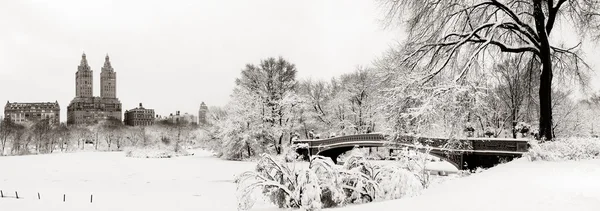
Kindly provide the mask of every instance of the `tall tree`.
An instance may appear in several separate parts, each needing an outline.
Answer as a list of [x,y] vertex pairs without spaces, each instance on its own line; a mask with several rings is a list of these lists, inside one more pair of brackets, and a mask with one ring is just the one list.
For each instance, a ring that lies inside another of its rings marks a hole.
[[331,123],[328,118],[329,113],[326,108],[327,103],[330,101],[331,97],[329,90],[330,86],[324,81],[313,81],[309,79],[309,80],[302,81],[299,85],[299,92],[307,98],[307,103],[310,108],[309,109],[311,116],[319,122],[323,124],[330,125]]
[[[111,118],[104,120],[100,121],[99,126],[99,130],[107,144],[107,150],[111,152],[111,147],[113,143],[122,141],[121,140],[124,127],[123,123],[119,120],[115,118]],[[120,148],[120,143],[118,143],[118,148]]]
[[15,123],[8,118],[4,118],[0,123],[0,142],[1,146],[0,151],[0,156],[4,155],[5,148],[8,141],[15,133],[17,128]]
[[45,147],[45,151],[49,152],[50,150],[51,140],[49,136],[52,129],[52,125],[50,124],[49,119],[42,119],[37,121],[32,125],[33,129],[32,131],[34,136],[36,147],[37,154],[38,153],[44,152],[41,147]]
[[512,134],[513,138],[517,138],[517,131],[516,129],[518,121],[521,121],[525,103],[532,103],[529,99],[531,95],[530,89],[531,90],[537,87],[537,83],[532,83],[539,74],[539,64],[530,58],[522,56],[511,56],[496,65],[494,74],[497,81],[496,88],[497,95],[504,106],[499,106],[496,108],[504,108],[508,109],[509,119],[508,125],[511,125]]
[[[297,71],[295,65],[287,61],[281,57],[277,58],[269,58],[260,61],[259,65],[247,64],[241,73],[241,77],[236,79],[236,84],[240,89],[244,89],[258,97],[260,104],[263,123],[267,123],[266,127],[277,130],[276,134],[272,134],[273,137],[266,136],[265,138],[271,139],[275,149],[279,155],[282,151],[281,147],[285,134],[290,133],[281,129],[287,127],[286,125],[289,121],[288,115],[290,114],[289,110],[294,104],[283,103],[285,98],[295,93],[297,83],[295,79]],[[275,132],[268,129],[267,132]]]
[[352,127],[355,131],[355,133],[366,133],[374,130],[375,125],[374,118],[376,113],[373,105],[374,101],[375,82],[374,77],[371,71],[367,69],[358,68],[355,72],[341,76],[341,82],[343,87],[343,91],[349,105],[349,109],[352,116]]
[[254,155],[256,151],[261,150],[258,146],[262,145],[258,139],[262,132],[263,120],[261,119],[262,113],[261,102],[256,101],[257,98],[256,93],[253,93],[245,89],[234,88],[231,102],[226,107],[228,117],[216,123],[215,128],[218,133],[217,137],[222,140],[221,149],[222,156],[227,159],[237,160]]
[[[61,123],[54,127],[52,131],[52,135],[54,140],[53,143],[55,143],[59,145],[59,149],[62,151],[68,150],[68,146],[70,145],[70,136],[71,136],[70,132],[69,127],[67,127],[66,123]],[[51,153],[53,150],[54,146],[51,150]]]
[[383,0],[382,4],[388,11],[387,18],[391,23],[400,17],[406,23],[408,36],[405,48],[407,52],[401,59],[402,66],[412,69],[426,69],[421,81],[426,83],[445,69],[455,70],[456,80],[463,78],[475,62],[483,61],[483,57],[497,55],[501,53],[530,54],[541,63],[539,94],[539,134],[548,140],[552,140],[552,82],[554,73],[565,73],[585,82],[585,73],[589,68],[577,53],[579,45],[569,48],[553,45],[550,36],[559,22],[566,24],[584,39],[590,35],[598,36],[600,29],[600,2],[593,0],[503,0],[484,0],[480,1],[466,0],[449,0],[445,1],[433,0],[412,1],[408,0]]

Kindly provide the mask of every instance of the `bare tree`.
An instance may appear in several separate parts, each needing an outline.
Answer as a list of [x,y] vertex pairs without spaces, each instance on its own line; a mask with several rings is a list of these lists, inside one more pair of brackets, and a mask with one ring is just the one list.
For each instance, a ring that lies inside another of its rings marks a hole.
[[375,87],[375,82],[374,77],[369,69],[358,68],[355,72],[348,74],[342,75],[341,80],[343,91],[347,94],[349,105],[349,109],[353,119],[352,124],[357,133],[365,133],[374,130],[375,123],[373,120],[376,112],[373,108],[373,103]]
[[104,137],[105,142],[107,143],[107,148],[109,152],[113,143],[117,142],[118,147],[120,150],[120,139],[122,138],[122,134],[124,126],[122,122],[121,121],[117,119],[112,118],[100,122],[99,124],[99,128],[101,132]]
[[89,127],[78,125],[74,125],[76,126],[70,126],[69,128],[70,136],[68,136],[72,139],[76,139],[77,143],[77,149],[83,150],[85,145],[87,141],[91,141],[93,138],[93,134]]
[[22,152],[21,149],[22,151],[23,139],[25,138],[27,132],[26,128],[27,130],[28,125],[14,124],[13,130],[12,141],[11,154],[14,154]]
[[[53,139],[54,139],[53,143],[59,144],[60,151],[64,151],[69,148],[68,147],[70,143],[70,131],[66,124],[64,123],[60,123],[60,124],[53,128]],[[53,150],[54,146],[52,146],[51,153]]]
[[137,147],[139,142],[140,142],[141,140],[145,147],[147,144],[147,138],[145,132],[145,126],[138,126],[136,127],[127,127],[126,130],[126,134],[125,139],[129,142],[127,143],[131,146]]
[[510,56],[495,67],[495,77],[497,81],[496,92],[500,100],[504,106],[496,106],[501,109],[506,108],[508,111],[509,117],[508,125],[511,125],[512,134],[513,138],[517,138],[517,131],[516,126],[522,115],[525,103],[531,102],[528,100],[531,93],[530,90],[536,87],[537,83],[531,83],[538,74],[539,66],[537,62],[528,57],[523,55],[519,56]]
[[[48,152],[50,151],[51,139],[50,134],[51,136],[51,131],[52,127],[48,119],[43,119],[36,121],[33,125],[33,130],[32,130],[34,137],[36,148],[37,153]],[[45,151],[43,148],[41,147],[45,147]]]
[[554,90],[553,94],[556,98],[553,98],[552,107],[558,121],[554,122],[552,126],[553,132],[553,136],[556,136],[556,134],[571,136],[577,135],[577,128],[582,127],[582,120],[575,115],[581,109],[578,104],[571,99],[572,91],[565,92],[558,90]]
[[493,56],[501,53],[530,54],[541,63],[539,94],[539,125],[540,135],[548,140],[552,139],[552,81],[554,73],[572,77],[585,83],[588,66],[578,54],[579,45],[567,48],[551,45],[550,36],[557,22],[569,24],[582,39],[600,34],[600,2],[593,0],[487,0],[480,1],[466,0],[424,0],[420,1],[402,0],[383,0],[382,4],[387,10],[386,20],[391,24],[400,17],[407,26],[408,36],[405,48],[408,52],[400,58],[402,66],[412,70],[421,69],[426,70],[419,82],[426,83],[445,69],[455,70],[455,81],[461,80],[477,62],[482,62],[486,56]]
[[10,119],[6,118],[4,118],[0,123],[0,141],[1,147],[0,152],[0,156],[4,155],[4,153],[5,147],[10,136],[13,134],[14,130],[14,124]]
[[323,81],[313,81],[309,79],[309,80],[302,81],[299,85],[299,92],[305,96],[308,99],[307,102],[309,104],[311,113],[314,114],[313,119],[314,117],[317,121],[327,125],[332,123],[327,119],[328,115],[327,109],[325,107],[328,101],[330,100],[331,96],[328,92],[328,88],[329,88],[327,83]]

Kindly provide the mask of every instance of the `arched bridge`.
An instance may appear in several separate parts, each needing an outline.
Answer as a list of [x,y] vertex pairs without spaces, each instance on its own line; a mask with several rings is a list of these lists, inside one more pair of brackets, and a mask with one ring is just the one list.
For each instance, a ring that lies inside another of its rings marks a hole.
[[382,134],[375,133],[371,134],[364,134],[336,137],[324,139],[304,140],[298,140],[293,142],[296,144],[304,144],[308,147],[298,149],[298,153],[309,156],[318,155],[329,157],[336,163],[338,156],[356,147],[386,147],[390,149],[390,153],[394,150],[406,148],[426,152],[434,156],[447,161],[454,165],[458,170],[468,169],[472,170],[478,167],[488,168],[496,165],[504,161],[509,161],[517,157],[521,157],[523,153],[527,152],[529,147],[527,139],[514,139],[480,138],[454,139],[422,137],[409,136],[405,135],[393,137],[387,137]]

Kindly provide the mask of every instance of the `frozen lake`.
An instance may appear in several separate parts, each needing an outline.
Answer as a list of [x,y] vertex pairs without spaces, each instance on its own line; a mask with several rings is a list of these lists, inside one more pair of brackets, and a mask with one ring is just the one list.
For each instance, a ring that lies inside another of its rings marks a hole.
[[[0,200],[0,207],[14,207],[9,210],[34,210],[36,206],[55,207],[51,210],[69,210],[79,208],[83,210],[111,210],[115,209],[154,210],[237,210],[235,191],[236,186],[233,182],[235,175],[244,171],[253,170],[256,162],[228,161],[213,157],[211,153],[203,150],[196,150],[194,156],[163,159],[128,158],[121,152],[87,152],[7,157],[0,157],[0,188],[5,196],[14,197],[16,190],[21,199],[7,198]],[[259,202],[253,210],[277,210],[272,204]],[[449,163],[435,162],[430,165],[435,169],[453,168]],[[380,164],[393,164],[398,161],[373,161]],[[307,162],[295,164],[301,167],[307,167]],[[89,202],[93,194],[93,203]],[[63,193],[65,198],[63,203]]]

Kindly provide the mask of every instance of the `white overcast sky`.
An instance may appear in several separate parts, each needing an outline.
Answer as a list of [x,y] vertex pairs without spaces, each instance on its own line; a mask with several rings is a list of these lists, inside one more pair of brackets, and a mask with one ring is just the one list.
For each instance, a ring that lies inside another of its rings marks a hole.
[[[108,52],[117,75],[117,95],[123,104],[124,110],[134,108],[141,102],[148,108],[154,108],[157,114],[164,115],[178,111],[197,114],[199,104],[203,101],[209,105],[225,105],[241,69],[248,63],[257,63],[264,58],[282,56],[298,66],[298,78],[326,79],[353,71],[357,65],[367,66],[398,40],[403,39],[401,30],[384,30],[378,19],[382,17],[374,0],[301,0],[296,1],[266,0],[179,0],[166,1],[132,0],[0,0],[0,101],[3,108],[7,100],[21,102],[58,101],[61,107],[61,119],[66,121],[66,109],[70,101],[75,95],[75,76],[82,52],[86,53],[89,64],[94,72],[94,95],[99,96],[99,73]],[[597,55],[590,63],[598,63]]]
[[58,101],[61,107],[61,119],[66,121],[66,109],[70,101],[75,95],[75,76],[82,52],[86,53],[89,64],[94,72],[94,94],[99,95],[99,74],[107,52],[117,75],[117,96],[123,104],[124,109],[132,109],[141,101],[148,108],[154,108],[157,114],[166,115],[177,110],[197,114],[199,104],[203,101],[209,105],[225,105],[241,69],[248,63],[257,63],[264,58],[282,56],[297,65],[299,78],[327,79],[354,70],[357,65],[368,65],[393,43],[399,34],[389,30],[383,30],[378,21],[378,10],[375,2],[370,0],[338,0],[332,1],[230,0],[175,0],[171,1],[123,0],[0,0],[0,102],[7,102]]

